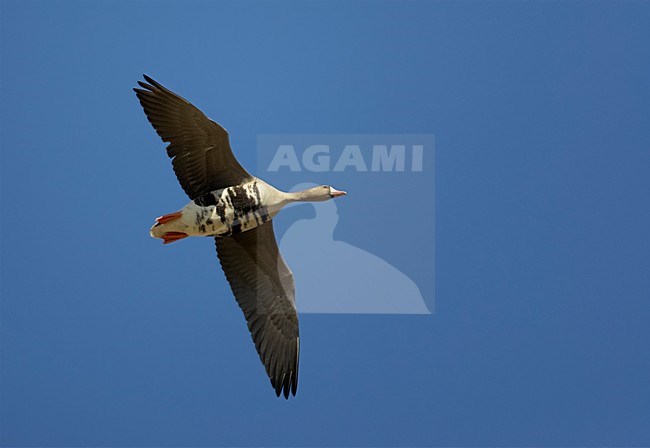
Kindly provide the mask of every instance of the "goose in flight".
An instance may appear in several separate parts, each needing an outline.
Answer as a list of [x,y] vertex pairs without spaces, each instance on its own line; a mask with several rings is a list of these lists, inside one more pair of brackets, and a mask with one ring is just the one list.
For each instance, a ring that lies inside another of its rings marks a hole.
[[149,121],[162,140],[169,143],[166,149],[179,183],[191,201],[179,211],[158,217],[150,232],[151,237],[163,239],[164,245],[191,236],[209,236],[214,238],[218,257],[234,296],[243,312],[257,351],[277,396],[288,398],[290,392],[295,396],[297,390],[299,355],[299,329],[293,275],[279,252],[274,233],[272,219],[287,204],[304,201],[316,202],[327,200],[347,194],[326,185],[319,186],[302,191],[289,193],[281,191],[247,172],[236,159],[230,146],[228,134],[224,128],[204,115],[198,108],[144,74],[146,82],[138,81],[140,88],[133,88]]

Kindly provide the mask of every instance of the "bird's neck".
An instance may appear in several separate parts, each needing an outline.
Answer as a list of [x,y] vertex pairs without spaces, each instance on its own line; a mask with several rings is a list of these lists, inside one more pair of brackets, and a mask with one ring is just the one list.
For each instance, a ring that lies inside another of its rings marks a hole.
[[281,209],[293,203],[306,202],[314,202],[323,201],[321,194],[319,198],[319,192],[313,188],[301,191],[291,192],[285,192],[277,189],[270,185],[265,183],[263,189],[264,203],[271,209],[277,213]]
[[293,203],[298,202],[313,202],[317,201],[317,200],[310,190],[303,190],[305,191],[289,192],[283,192],[283,197],[285,204]]

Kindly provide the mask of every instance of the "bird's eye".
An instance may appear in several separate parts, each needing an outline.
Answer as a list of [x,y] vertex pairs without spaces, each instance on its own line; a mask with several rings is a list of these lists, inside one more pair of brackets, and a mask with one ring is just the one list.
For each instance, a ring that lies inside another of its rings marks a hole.
[[323,185],[323,188],[329,188],[325,185]]

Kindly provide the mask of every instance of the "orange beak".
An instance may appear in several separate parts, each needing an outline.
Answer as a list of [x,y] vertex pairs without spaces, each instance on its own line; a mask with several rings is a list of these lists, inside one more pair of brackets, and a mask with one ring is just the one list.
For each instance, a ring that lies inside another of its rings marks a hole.
[[332,187],[330,187],[330,193],[333,198],[346,195],[348,194],[344,191],[341,191],[337,190]]

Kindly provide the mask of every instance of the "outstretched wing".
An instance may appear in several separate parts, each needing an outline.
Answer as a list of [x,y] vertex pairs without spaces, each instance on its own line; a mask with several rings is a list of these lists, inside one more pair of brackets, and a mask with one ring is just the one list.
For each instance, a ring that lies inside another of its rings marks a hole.
[[271,220],[262,225],[248,231],[229,236],[215,238],[217,251],[223,270],[239,305],[243,312],[257,350],[277,395],[283,394],[287,399],[290,391],[295,397],[297,386],[299,355],[299,331],[298,318],[295,305],[295,292],[293,276],[279,252]]
[[201,111],[186,100],[169,90],[144,74],[146,82],[137,81],[141,88],[134,89],[148,119],[162,140],[169,143],[167,153],[172,160],[173,167],[179,182],[190,199],[194,199],[211,191],[239,184],[252,177],[237,161],[230,146],[228,132],[218,124],[207,118]]

